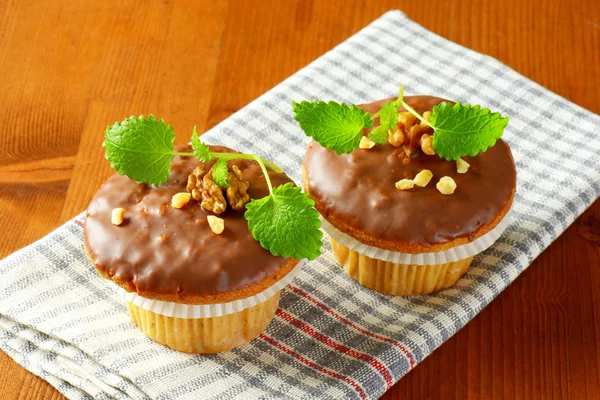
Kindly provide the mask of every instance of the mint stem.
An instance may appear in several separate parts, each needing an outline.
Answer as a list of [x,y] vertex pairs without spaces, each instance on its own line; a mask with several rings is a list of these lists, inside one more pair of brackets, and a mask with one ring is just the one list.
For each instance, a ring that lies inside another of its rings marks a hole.
[[399,106],[403,103],[404,87],[400,85],[398,97],[394,104],[397,106],[395,107],[401,107]]
[[[210,152],[210,155],[215,158],[222,159],[226,161],[230,160],[239,159],[246,159],[253,160],[257,161],[263,170],[263,172],[266,171],[263,166],[265,165],[272,169],[275,173],[283,173],[282,169],[275,164],[256,155],[252,154],[225,153],[217,152]],[[194,153],[184,152],[173,152],[173,155],[182,156],[194,157],[196,155]],[[263,165],[260,165],[262,161]]]
[[[400,86],[398,97],[394,102],[395,106],[398,107],[401,105],[405,104],[403,100],[404,88],[403,86]],[[380,110],[371,116],[371,119],[374,120],[381,112],[381,108]]]
[[410,106],[405,102],[402,99],[401,104],[402,106],[412,114],[425,124],[432,128],[434,128],[434,127],[430,122],[426,120]]
[[257,156],[252,154],[253,159],[258,163],[265,177],[265,179],[267,183],[270,194],[271,196],[273,193],[272,185],[271,183],[269,175],[266,169],[265,164],[263,159]]

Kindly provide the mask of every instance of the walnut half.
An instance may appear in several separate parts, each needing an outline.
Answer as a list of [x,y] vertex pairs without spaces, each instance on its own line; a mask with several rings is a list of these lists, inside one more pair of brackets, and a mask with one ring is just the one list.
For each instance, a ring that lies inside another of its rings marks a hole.
[[215,183],[212,177],[213,173],[212,168],[204,177],[202,181],[202,200],[201,205],[205,210],[210,211],[218,215],[224,212],[227,208],[227,204],[223,194],[223,189]]
[[193,199],[199,202],[202,200],[202,187],[203,179],[206,174],[206,170],[200,165],[194,169],[194,171],[190,174],[188,178],[187,189],[191,194]]
[[226,190],[217,185],[213,179],[213,169],[206,172],[203,166],[199,166],[189,175],[188,179],[187,188],[194,200],[201,202],[201,207],[218,215],[225,211],[228,203],[235,210],[242,210],[251,199],[247,191],[250,184],[242,179],[242,172],[236,165],[230,166],[230,173],[228,179],[228,187]]
[[245,205],[250,201],[250,197],[246,190],[249,188],[249,182],[242,180],[242,172],[236,165],[232,165],[230,169],[231,169],[228,179],[228,187],[226,190],[227,200],[232,209],[236,210],[240,210],[244,209]]

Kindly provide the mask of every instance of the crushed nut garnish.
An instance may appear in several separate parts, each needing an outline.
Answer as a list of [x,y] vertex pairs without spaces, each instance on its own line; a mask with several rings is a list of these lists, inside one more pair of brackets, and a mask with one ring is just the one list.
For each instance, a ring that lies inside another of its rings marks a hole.
[[424,169],[417,174],[413,180],[415,185],[419,186],[420,187],[425,187],[429,183],[433,176],[433,174],[430,170]]
[[227,181],[229,186],[226,190],[227,200],[232,209],[236,210],[240,210],[244,209],[245,205],[250,201],[250,197],[246,190],[249,188],[249,183],[243,180],[242,172],[236,165],[231,165],[231,173],[230,173]]
[[215,183],[212,176],[213,170],[211,169],[207,172],[202,166],[198,166],[188,178],[187,190],[191,193],[191,197],[195,200],[201,202],[201,207],[216,214],[222,214],[226,209],[228,204],[235,210],[243,210],[246,204],[250,201],[250,197],[247,191],[249,187],[249,183],[243,180],[242,171],[235,165],[231,165],[227,183],[229,187],[226,189],[222,188]]
[[202,201],[202,180],[206,174],[205,169],[200,165],[194,169],[194,171],[190,174],[188,178],[187,189],[191,194],[193,199],[197,201]]
[[421,138],[426,132],[430,132],[431,128],[425,124],[416,124],[408,129],[408,145],[404,145],[405,152],[409,155],[413,154],[421,145]]
[[[419,147],[426,155],[432,155],[436,154],[433,148],[432,137],[432,128],[426,123],[417,119],[411,112],[399,112],[397,128],[391,129],[388,135],[388,140],[391,145],[395,147],[403,146],[404,154],[410,157]],[[428,122],[431,115],[430,111],[423,112],[423,118]]]
[[171,206],[174,208],[180,209],[181,208],[189,202],[191,198],[191,193],[187,192],[181,192],[172,196],[171,202]]
[[223,193],[223,189],[215,183],[212,177],[213,173],[212,168],[204,177],[202,181],[202,198],[201,207],[216,214],[221,214],[226,210],[227,204]]
[[439,192],[445,195],[450,195],[454,193],[457,186],[455,182],[451,177],[445,176],[439,180],[439,182],[435,185]]
[[122,224],[124,217],[124,211],[126,211],[122,208],[116,208],[112,210],[111,217],[111,222],[112,224],[117,226]]
[[213,215],[207,215],[207,220],[212,231],[216,234],[221,234],[224,230],[224,220],[221,218],[217,217]]
[[364,149],[370,149],[374,147],[376,143],[369,139],[368,137],[364,136],[360,139],[359,148]]
[[388,140],[391,145],[395,147],[399,147],[400,146],[404,143],[405,137],[404,133],[400,127],[396,126],[395,128],[389,130],[388,135]]
[[433,136],[428,134],[423,134],[420,139],[420,142],[421,148],[423,152],[424,153],[428,155],[434,155],[436,154],[432,144],[433,142]]
[[408,128],[414,125],[416,118],[412,113],[408,112],[399,112],[398,117],[398,122],[402,124],[404,128]]
[[463,174],[467,172],[470,166],[470,164],[461,158],[458,158],[456,161],[457,172],[461,174]]
[[413,188],[414,186],[414,181],[409,179],[403,179],[395,183],[395,187],[399,190],[408,190]]

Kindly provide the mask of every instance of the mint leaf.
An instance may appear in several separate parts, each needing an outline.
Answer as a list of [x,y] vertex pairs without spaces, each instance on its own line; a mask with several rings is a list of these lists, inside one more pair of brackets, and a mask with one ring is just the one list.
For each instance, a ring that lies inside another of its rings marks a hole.
[[383,106],[380,113],[380,125],[386,126],[388,129],[392,129],[397,125],[398,119],[398,106],[396,106],[395,102],[391,101]]
[[194,153],[173,151],[174,136],[172,127],[166,125],[162,119],[159,121],[150,114],[147,119],[143,115],[137,118],[133,116],[106,128],[104,144],[106,157],[112,167],[119,173],[139,182],[143,182],[158,186],[168,180],[173,155],[194,156],[205,162],[218,158],[212,168],[212,177],[216,184],[224,188],[228,188],[229,167],[226,160],[243,159],[252,159],[259,163],[264,174],[271,194],[265,198],[251,201],[244,216],[248,221],[248,226],[254,238],[260,242],[262,246],[276,256],[293,257],[299,260],[305,258],[314,259],[320,255],[321,237],[319,214],[314,208],[314,202],[297,187],[287,184],[271,189],[271,183],[265,164],[280,173],[281,169],[274,164],[252,154],[210,152],[210,148],[200,141],[194,126],[191,140]]
[[213,170],[213,174],[212,176],[215,183],[219,186],[223,188],[228,188],[229,186],[227,180],[228,180],[229,172],[227,161],[222,159],[218,159],[212,168]]
[[139,182],[145,182],[156,186],[166,182],[169,176],[173,153],[173,145],[175,137],[172,126],[167,126],[162,119],[158,121],[153,115],[149,115],[147,119],[143,116],[137,118],[132,116],[107,128],[105,132],[105,140],[103,144],[105,151],[105,156],[112,168],[116,170],[119,174],[124,175]]
[[371,131],[367,137],[376,143],[381,144],[385,143],[388,135],[389,130],[397,126],[398,116],[398,108],[394,101],[390,101],[383,106],[380,112],[379,117],[380,121],[380,125]]
[[194,126],[192,135],[191,140],[192,147],[195,155],[200,161],[205,162],[209,162],[213,157],[211,156],[209,147],[200,140],[197,134],[196,126]]
[[447,102],[443,102],[433,108],[429,122],[434,127],[433,148],[439,156],[448,160],[454,160],[467,155],[474,156],[494,145],[497,139],[501,137],[508,122],[508,117],[501,117],[500,113],[492,113],[486,108],[482,109],[479,105],[473,106],[469,104],[463,105],[458,101],[454,106]]
[[387,138],[389,129],[384,126],[380,125],[375,128],[368,134],[368,138],[372,140],[374,142],[378,144],[384,144]]
[[262,247],[268,250],[275,256],[292,257],[298,260],[306,258],[313,260],[320,255],[322,233],[319,229],[321,224],[318,211],[313,208],[314,202],[306,194],[301,192],[301,188],[294,186],[291,182],[286,184],[276,187],[270,195],[261,199],[255,199],[246,205],[245,217],[248,221],[248,227],[255,240],[259,241]]
[[321,101],[309,102],[305,100],[300,103],[292,102],[293,108],[295,114],[294,118],[299,122],[300,126],[308,136],[312,137],[323,146],[339,154],[349,153],[358,148],[362,135],[362,129],[372,126],[372,120],[369,114],[353,105],[349,106],[344,103],[340,104],[332,101],[328,103]]

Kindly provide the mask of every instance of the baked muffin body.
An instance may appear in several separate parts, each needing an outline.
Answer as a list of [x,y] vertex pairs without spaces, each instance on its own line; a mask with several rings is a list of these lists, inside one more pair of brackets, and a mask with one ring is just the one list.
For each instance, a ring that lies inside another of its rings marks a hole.
[[[467,173],[458,173],[456,162],[426,154],[417,146],[416,151],[405,151],[414,144],[415,137],[405,138],[404,145],[394,146],[388,142],[340,155],[312,140],[303,159],[303,186],[315,203],[315,207],[334,229],[365,245],[374,247],[377,254],[386,251],[417,255],[428,253],[442,254],[436,264],[395,263],[383,258],[373,258],[343,245],[331,237],[332,247],[335,257],[348,274],[362,285],[382,293],[395,295],[427,294],[450,287],[465,274],[474,255],[446,258],[446,254],[461,245],[467,245],[490,232],[504,219],[511,207],[516,188],[516,170],[510,149],[507,143],[500,139],[488,150],[473,157],[462,157],[470,166]],[[403,99],[421,115],[446,99],[428,96],[408,96]],[[424,187],[418,187],[408,190],[399,190],[394,184],[402,179],[411,180],[423,170],[430,170],[434,178]],[[452,195],[443,195],[435,185],[443,177],[451,177],[458,186]],[[392,98],[357,106],[373,115]],[[375,118],[372,128],[363,129],[363,137],[379,125],[379,118]],[[433,130],[426,126],[423,133],[432,134]]]
[[[223,303],[257,294],[277,281],[297,264],[296,260],[274,256],[252,237],[242,211],[227,209],[220,217],[224,219],[226,228],[220,236],[213,233],[207,221],[207,215],[212,215],[193,201],[180,209],[171,208],[171,199],[174,194],[186,191],[188,177],[199,163],[197,159],[189,157],[175,157],[168,182],[158,187],[137,183],[127,177],[115,174],[100,188],[87,209],[84,233],[86,251],[100,274],[128,291],[158,300],[189,304]],[[261,198],[268,194],[266,183],[257,164],[247,160],[232,160],[229,164],[237,165],[250,185],[248,191],[251,198]],[[119,206],[126,210],[124,223],[117,227],[111,223],[111,211]],[[286,175],[269,171],[274,186],[291,181]],[[213,151],[232,151],[225,148],[214,146]],[[189,146],[177,148],[178,151],[192,151]],[[208,171],[214,162],[204,163]]]
[[[474,157],[463,157],[471,165],[467,174],[457,174],[456,164],[436,156],[425,155],[420,149],[408,159],[404,156],[402,147],[394,147],[388,142],[366,150],[360,149],[348,154],[339,155],[314,141],[310,143],[303,161],[303,186],[315,202],[315,207],[329,223],[339,230],[366,244],[388,250],[406,253],[438,252],[472,241],[493,229],[509,210],[515,193],[516,183],[516,171],[510,148],[501,138],[495,146]],[[433,172],[432,182],[425,187],[404,191],[396,189],[394,183],[402,179],[412,179],[425,168]],[[446,99],[427,96],[406,96],[405,101],[422,114]],[[443,176],[451,176],[459,187],[454,194],[445,197],[436,189],[435,182]],[[392,98],[358,107],[373,114]],[[374,126],[364,131],[365,136],[379,124],[375,118]]]
[[[115,174],[99,189],[87,210],[84,232],[86,252],[100,274],[125,290],[153,303],[151,308],[141,306],[138,301],[127,301],[127,307],[133,320],[147,336],[176,350],[192,353],[212,353],[225,351],[245,343],[260,334],[273,319],[279,299],[279,289],[273,293],[273,286],[287,275],[298,263],[296,259],[274,256],[252,237],[243,209],[237,211],[229,207],[218,217],[223,219],[225,228],[221,234],[214,233],[206,218],[214,213],[202,208],[198,202],[192,200],[181,208],[171,207],[171,200],[176,193],[187,192],[188,177],[199,164],[196,158],[176,156],[173,160],[169,180],[158,187],[137,183],[125,176]],[[182,318],[163,313],[161,307],[171,309],[178,305],[185,307],[204,305],[220,306],[261,294],[260,299],[245,303],[244,308],[234,312],[221,312],[202,318]],[[266,181],[258,165],[248,160],[237,159],[228,162],[230,167],[236,166],[241,170],[243,180],[249,183],[248,193],[251,199],[264,197],[269,193]],[[269,171],[271,182],[277,186],[291,181],[285,174]],[[123,222],[117,226],[111,222],[111,213],[116,207],[125,209]],[[227,148],[211,145],[212,152],[234,152]],[[213,161],[200,164],[207,172],[213,166]],[[180,152],[191,152],[191,146],[175,148]],[[268,299],[263,292],[269,288]]]

